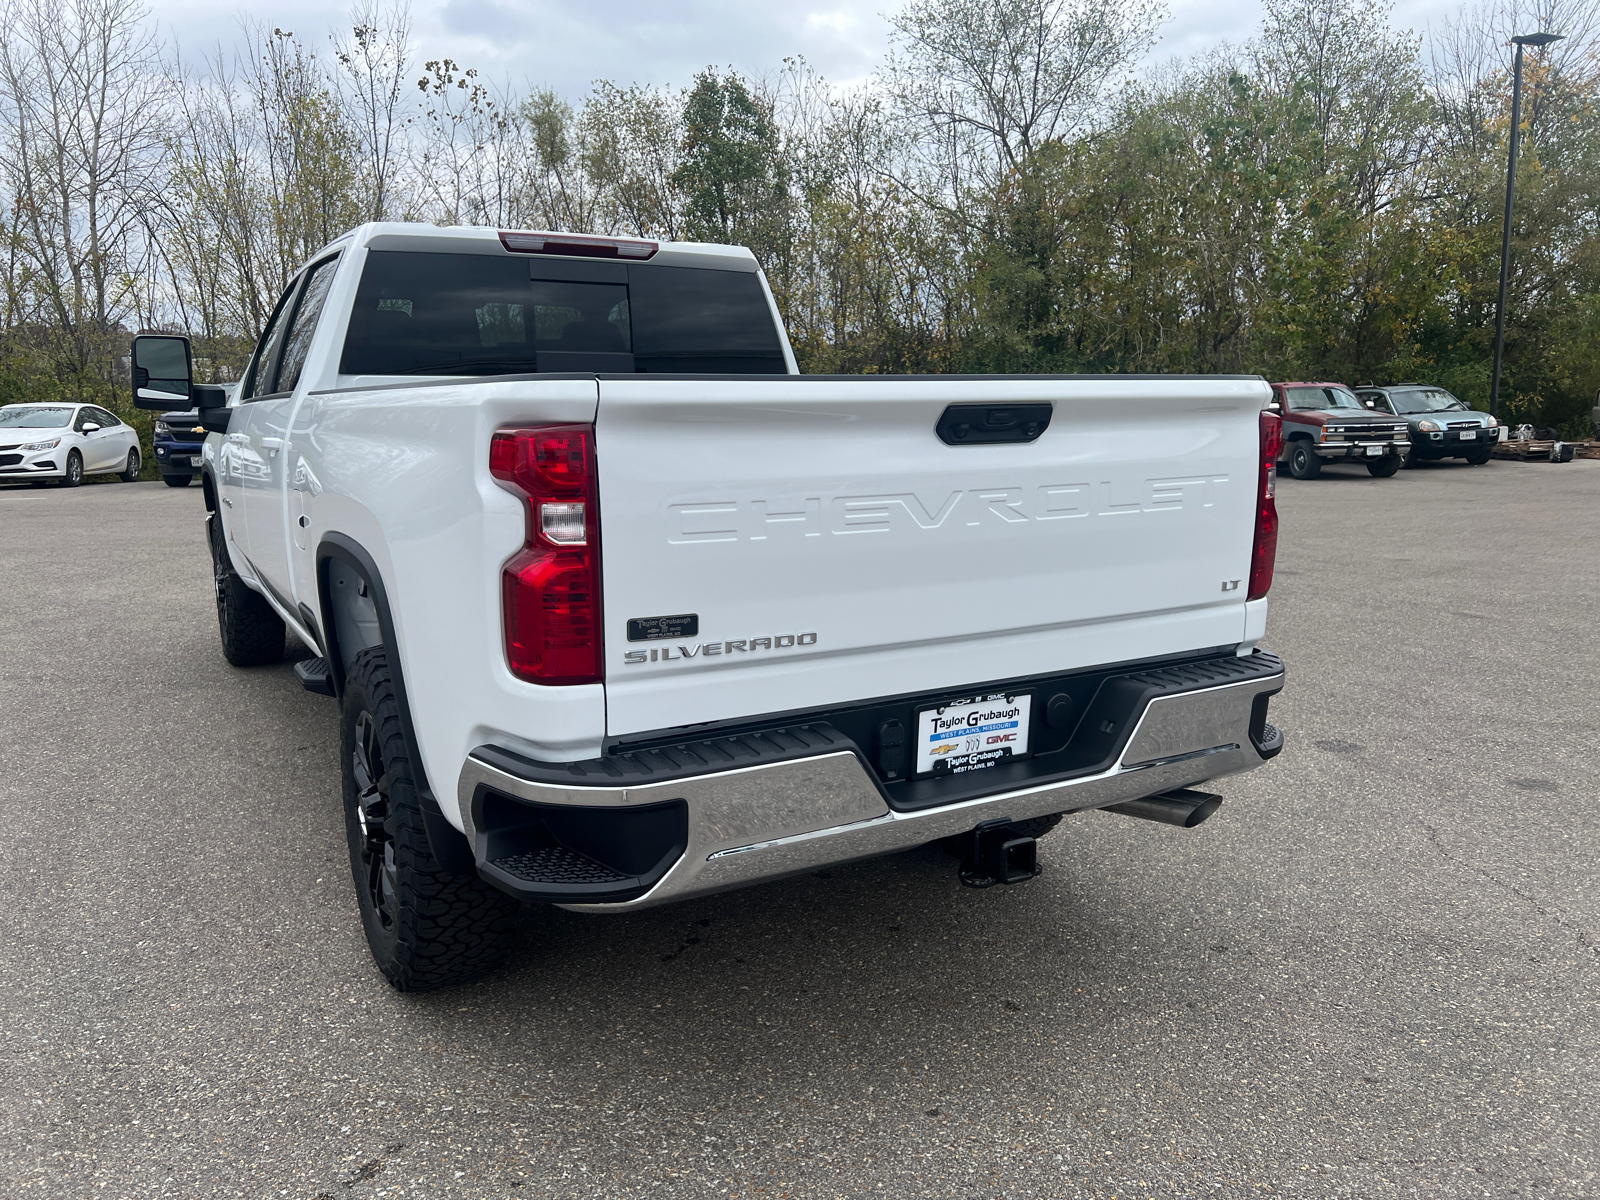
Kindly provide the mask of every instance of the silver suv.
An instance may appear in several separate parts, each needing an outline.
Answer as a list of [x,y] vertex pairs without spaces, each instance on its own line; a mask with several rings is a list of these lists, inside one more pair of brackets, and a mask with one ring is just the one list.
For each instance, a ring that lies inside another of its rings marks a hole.
[[1459,456],[1475,466],[1488,462],[1500,434],[1500,422],[1491,414],[1472,410],[1466,403],[1441,387],[1416,383],[1403,383],[1381,388],[1364,387],[1356,389],[1357,396],[1368,409],[1380,414],[1403,416],[1409,424],[1410,447],[1405,459],[1405,466],[1414,467],[1419,462]]

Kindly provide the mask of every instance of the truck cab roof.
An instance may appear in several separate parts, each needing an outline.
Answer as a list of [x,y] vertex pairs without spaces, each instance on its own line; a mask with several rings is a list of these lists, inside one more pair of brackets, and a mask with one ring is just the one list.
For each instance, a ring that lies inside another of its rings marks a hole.
[[512,231],[470,226],[437,226],[424,223],[375,222],[361,225],[329,243],[314,258],[339,250],[360,247],[369,249],[536,257],[547,260],[571,259],[756,272],[760,267],[748,247],[694,242],[678,242],[533,230]]

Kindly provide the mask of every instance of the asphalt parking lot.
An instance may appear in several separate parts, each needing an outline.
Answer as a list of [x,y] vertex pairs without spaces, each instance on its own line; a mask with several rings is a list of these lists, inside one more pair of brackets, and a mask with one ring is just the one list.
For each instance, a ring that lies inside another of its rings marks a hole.
[[372,968],[356,917],[339,811],[334,703],[301,691],[288,664],[243,673],[218,651],[198,491],[143,484],[0,492],[0,806],[0,1015],[0,1193],[28,1197],[552,1197],[1593,1196],[1600,1192],[1600,808],[1599,461],[1436,466],[1377,481],[1349,467],[1280,487],[1283,534],[1268,645],[1289,662],[1290,684],[1272,712],[1289,739],[1281,759],[1216,788],[1228,797],[1219,815],[1192,833],[1098,813],[1072,818],[1040,845],[1045,875],[1016,889],[962,890],[951,859],[931,849],[617,919],[530,908],[509,966],[477,984],[441,994],[399,995]]

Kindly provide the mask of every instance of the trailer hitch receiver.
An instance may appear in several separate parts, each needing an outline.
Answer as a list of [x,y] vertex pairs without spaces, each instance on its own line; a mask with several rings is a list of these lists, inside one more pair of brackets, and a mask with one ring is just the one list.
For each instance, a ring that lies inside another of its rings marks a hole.
[[962,885],[975,888],[987,888],[997,883],[1014,884],[1034,878],[1042,871],[1037,861],[1037,844],[1035,838],[1023,834],[1006,819],[997,819],[979,825],[963,838],[959,877]]

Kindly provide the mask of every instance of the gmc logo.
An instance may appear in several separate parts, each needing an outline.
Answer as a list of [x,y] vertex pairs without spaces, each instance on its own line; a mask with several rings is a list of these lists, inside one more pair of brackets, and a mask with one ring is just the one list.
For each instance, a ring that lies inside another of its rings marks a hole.
[[1219,490],[1230,482],[1227,474],[1148,479],[1129,486],[1109,482],[970,489],[926,496],[915,493],[747,500],[727,499],[667,506],[673,517],[668,543],[759,541],[780,537],[852,536],[906,530],[930,531],[951,528],[1119,516],[1150,512],[1211,509],[1227,495]]

